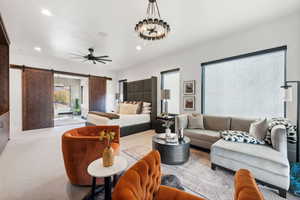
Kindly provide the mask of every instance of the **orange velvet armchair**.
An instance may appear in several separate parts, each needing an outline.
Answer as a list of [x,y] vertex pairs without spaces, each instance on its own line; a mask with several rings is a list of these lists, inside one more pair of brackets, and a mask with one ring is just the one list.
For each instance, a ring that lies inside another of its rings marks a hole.
[[[93,161],[102,157],[102,154],[105,147],[104,143],[99,140],[100,131],[104,130],[111,131],[115,131],[116,135],[112,144],[115,154],[119,154],[120,144],[120,130],[119,126],[89,126],[75,129],[65,132],[62,137],[62,150],[66,172],[69,179],[72,184],[79,185],[91,185],[92,181],[91,176],[87,172],[87,168],[89,164]],[[98,179],[97,185],[103,183],[104,180]]]
[[161,186],[161,176],[160,159],[160,155],[158,151],[152,151],[128,170],[126,172],[119,180],[113,192],[112,199],[115,200],[175,200],[179,199],[186,200],[203,200],[203,199],[180,190],[166,186]]
[[240,170],[236,172],[235,177],[235,200],[264,200],[264,198],[257,185],[253,176],[250,171],[249,171],[245,169],[240,169]]

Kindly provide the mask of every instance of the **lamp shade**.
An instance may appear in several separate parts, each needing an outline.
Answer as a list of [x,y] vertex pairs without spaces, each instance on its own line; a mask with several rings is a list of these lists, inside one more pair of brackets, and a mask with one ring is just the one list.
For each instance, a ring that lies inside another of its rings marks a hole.
[[282,89],[283,90],[282,93],[282,98],[284,102],[291,102],[293,101],[292,94],[292,87],[290,86],[283,86]]
[[170,90],[168,89],[164,89],[162,90],[161,91],[161,99],[166,100],[170,99]]

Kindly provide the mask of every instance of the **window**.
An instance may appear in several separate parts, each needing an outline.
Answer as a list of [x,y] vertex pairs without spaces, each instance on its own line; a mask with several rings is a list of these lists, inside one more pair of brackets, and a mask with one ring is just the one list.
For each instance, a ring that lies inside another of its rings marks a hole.
[[[179,114],[180,112],[180,73],[179,69],[176,69],[172,70],[161,72],[161,89],[169,89],[170,91],[170,98],[168,101],[168,112],[171,114]],[[164,110],[163,105],[164,104],[161,104],[161,108],[162,112]]]
[[128,80],[126,79],[122,80],[119,80],[118,84],[119,84],[118,88],[119,90],[118,94],[119,92],[119,101],[122,102],[124,101],[124,90],[123,92],[124,88],[124,83]]
[[71,87],[69,86],[59,85],[55,85],[54,88],[54,107],[56,111],[57,114],[66,112],[70,112],[72,110],[71,105]]
[[202,100],[201,104],[203,113],[215,115],[223,115],[247,117],[284,117],[284,105],[281,98],[281,91],[280,86],[284,84],[285,79],[286,47],[279,47],[276,48],[248,54],[202,64]]

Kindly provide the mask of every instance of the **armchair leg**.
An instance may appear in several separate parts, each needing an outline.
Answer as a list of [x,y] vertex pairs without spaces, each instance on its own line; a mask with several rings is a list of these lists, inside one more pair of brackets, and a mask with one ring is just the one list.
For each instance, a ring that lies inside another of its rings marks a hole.
[[215,171],[216,169],[216,165],[213,163],[211,163],[211,169]]
[[283,189],[279,189],[279,196],[283,198],[286,198],[287,194],[287,191]]

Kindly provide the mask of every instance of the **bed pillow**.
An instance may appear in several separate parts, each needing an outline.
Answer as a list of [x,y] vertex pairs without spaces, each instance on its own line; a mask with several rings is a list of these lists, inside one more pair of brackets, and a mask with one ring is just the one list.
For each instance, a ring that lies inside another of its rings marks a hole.
[[254,137],[259,140],[264,140],[267,134],[268,128],[268,126],[267,119],[262,119],[264,120],[259,120],[252,123],[251,123],[249,131],[249,135],[253,136]]
[[121,103],[120,106],[119,114],[137,114],[138,108],[138,104],[131,104]]
[[204,115],[195,114],[191,114],[193,115],[188,115],[188,128],[191,129],[204,129],[203,116]]
[[126,101],[123,103],[130,104],[137,104],[138,106],[136,115],[137,114],[141,114],[143,110],[143,102],[141,101]]
[[142,112],[142,114],[150,114],[151,112],[151,107],[143,107]]
[[143,102],[143,107],[151,107],[151,103],[147,102]]

